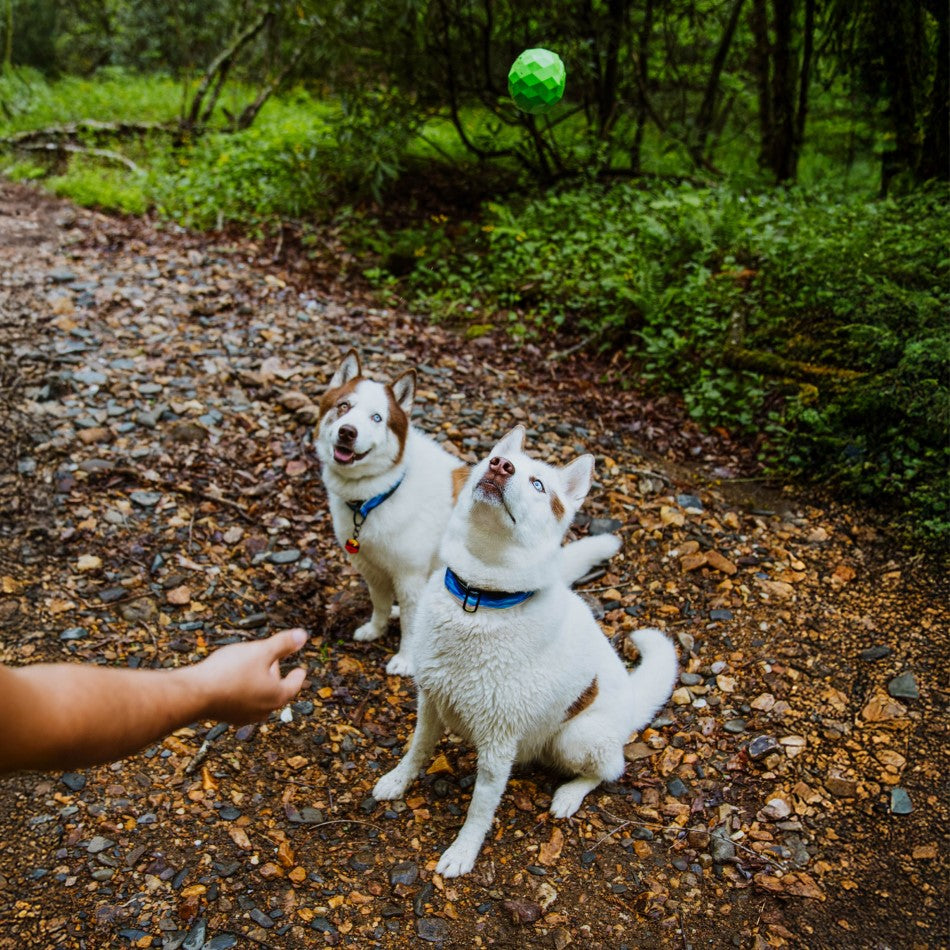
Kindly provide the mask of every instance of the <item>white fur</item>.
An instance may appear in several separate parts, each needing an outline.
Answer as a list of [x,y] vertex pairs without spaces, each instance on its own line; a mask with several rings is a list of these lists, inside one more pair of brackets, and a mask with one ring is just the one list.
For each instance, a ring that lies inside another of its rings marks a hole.
[[[417,727],[404,759],[376,783],[373,794],[377,800],[399,798],[429,758],[446,728],[476,745],[479,772],[468,813],[457,839],[443,854],[435,870],[450,878],[472,869],[514,763],[538,760],[575,777],[556,790],[550,809],[555,817],[568,817],[579,808],[585,795],[602,781],[618,779],[624,769],[623,747],[632,732],[645,726],[671,693],[677,667],[676,653],[669,639],[654,629],[631,634],[643,658],[634,672],[628,672],[580,598],[570,590],[565,581],[617,549],[617,538],[595,537],[560,548],[562,536],[590,486],[594,459],[588,455],[559,470],[532,459],[522,452],[523,429],[517,427],[497,445],[490,456],[508,459],[516,469],[499,496],[479,484],[489,467],[489,459],[475,466],[452,514],[441,549],[442,559],[468,584],[490,590],[536,590],[534,596],[519,606],[466,613],[444,586],[442,570],[430,577],[418,606],[413,644],[418,700]],[[565,720],[566,713],[596,677],[598,693],[588,708]],[[560,499],[564,514],[555,517],[551,494]]]
[[[353,633],[356,640],[378,639],[386,630],[394,600],[398,603],[402,635],[399,649],[386,666],[390,674],[407,675],[412,672],[410,644],[414,609],[425,583],[437,563],[438,546],[453,505],[452,472],[463,464],[418,430],[410,426],[404,446],[388,424],[392,408],[390,396],[408,419],[414,394],[414,373],[401,375],[391,386],[362,377],[358,356],[350,350],[331,381],[327,393],[358,380],[345,397],[346,412],[333,407],[321,417],[315,441],[337,540],[342,547],[354,533],[353,513],[346,502],[367,499],[383,493],[403,479],[395,493],[368,514],[359,532],[359,553],[348,555],[367,583],[373,607],[371,618]],[[364,458],[340,465],[334,453],[342,426],[352,426],[358,434],[352,448]]]

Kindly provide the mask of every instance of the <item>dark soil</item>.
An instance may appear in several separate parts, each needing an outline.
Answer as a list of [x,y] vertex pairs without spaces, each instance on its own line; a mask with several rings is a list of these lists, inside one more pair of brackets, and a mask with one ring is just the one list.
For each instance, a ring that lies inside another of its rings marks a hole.
[[[947,584],[937,566],[894,545],[866,512],[758,482],[748,449],[688,423],[675,399],[654,399],[616,385],[617,368],[578,355],[556,363],[495,333],[474,341],[405,312],[378,308],[360,290],[335,281],[329,261],[275,255],[275,249],[82,211],[26,188],[0,185],[0,656],[9,665],[58,660],[159,668],[194,662],[221,643],[299,624],[312,632],[304,657],[311,672],[291,716],[239,730],[198,722],[128,760],[78,773],[20,774],[0,780],[0,948],[93,947],[502,947],[756,947],[934,948],[948,945]],[[471,750],[446,738],[432,768],[395,807],[374,802],[369,789],[396,760],[414,721],[411,684],[383,673],[396,638],[364,646],[348,636],[370,609],[362,584],[334,543],[310,440],[308,411],[350,345],[381,378],[419,367],[417,424],[472,461],[516,420],[527,424],[532,451],[551,460],[594,451],[598,480],[583,510],[624,536],[624,551],[584,589],[608,637],[656,624],[678,639],[684,676],[666,711],[629,744],[626,776],[593,792],[575,818],[555,822],[545,812],[557,777],[530,769],[512,778],[473,874],[444,882],[432,871],[466,809],[476,764]]]

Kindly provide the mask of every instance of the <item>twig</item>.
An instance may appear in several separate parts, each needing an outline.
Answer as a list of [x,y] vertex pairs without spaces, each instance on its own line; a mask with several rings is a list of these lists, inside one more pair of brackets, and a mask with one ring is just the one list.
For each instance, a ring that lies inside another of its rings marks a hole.
[[310,827],[317,828],[329,825],[338,824],[350,824],[365,825],[378,831],[383,831],[381,827],[369,822],[353,819],[336,819],[326,821],[316,824]]

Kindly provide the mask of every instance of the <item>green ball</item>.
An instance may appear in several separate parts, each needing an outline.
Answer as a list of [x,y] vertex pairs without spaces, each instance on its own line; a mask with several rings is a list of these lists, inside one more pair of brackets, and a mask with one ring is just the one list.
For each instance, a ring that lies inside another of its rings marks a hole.
[[531,114],[543,113],[554,107],[563,96],[566,80],[566,70],[563,62],[557,54],[544,48],[534,48],[523,51],[513,63],[508,74],[508,85],[509,93],[519,109]]

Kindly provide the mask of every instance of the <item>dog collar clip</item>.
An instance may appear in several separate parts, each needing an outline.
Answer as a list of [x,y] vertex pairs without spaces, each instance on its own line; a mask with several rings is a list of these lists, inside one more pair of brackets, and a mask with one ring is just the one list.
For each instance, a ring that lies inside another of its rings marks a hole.
[[447,590],[460,600],[464,612],[474,613],[481,607],[500,609],[516,606],[523,603],[534,595],[535,591],[504,592],[478,589],[467,584],[458,577],[448,566],[444,578],[444,584]]
[[370,512],[384,502],[398,489],[403,479],[401,478],[389,490],[365,501],[350,501],[346,503],[353,513],[353,521],[354,527],[353,536],[347,539],[344,545],[345,550],[351,554],[357,554],[360,549],[359,534],[362,526]]

